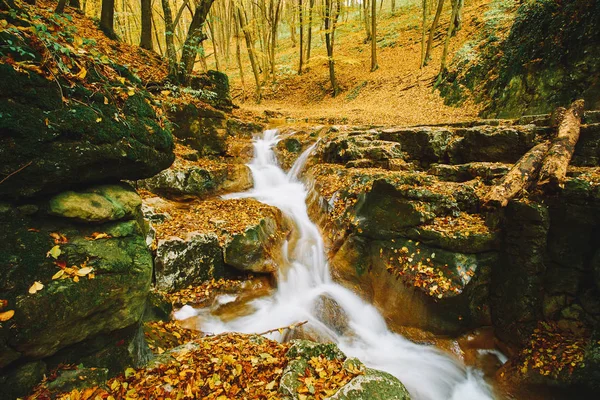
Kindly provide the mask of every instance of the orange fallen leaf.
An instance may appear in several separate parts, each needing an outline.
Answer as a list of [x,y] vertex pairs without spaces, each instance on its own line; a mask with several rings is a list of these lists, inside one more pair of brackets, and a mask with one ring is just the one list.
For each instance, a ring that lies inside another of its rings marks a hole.
[[8,311],[1,313],[0,314],[0,322],[4,322],[9,320],[13,317],[15,313],[14,310],[8,310]]
[[68,240],[66,236],[60,233],[54,232],[49,235],[54,239],[54,243],[57,244],[63,244],[68,243]]
[[95,232],[90,236],[86,237],[87,240],[92,240],[107,239],[112,237],[112,236],[106,233],[103,233]]
[[44,288],[44,286],[41,282],[37,281],[35,281],[28,291],[30,294],[34,294]]

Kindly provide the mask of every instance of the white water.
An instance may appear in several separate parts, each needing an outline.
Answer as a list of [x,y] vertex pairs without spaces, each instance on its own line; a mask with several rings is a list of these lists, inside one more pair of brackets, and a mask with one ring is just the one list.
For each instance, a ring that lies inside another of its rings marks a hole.
[[[356,294],[331,281],[323,242],[318,229],[308,216],[306,203],[307,189],[297,178],[313,148],[307,150],[298,160],[287,175],[278,165],[272,148],[278,141],[277,130],[266,130],[263,137],[254,141],[255,157],[250,165],[254,180],[254,189],[247,192],[227,196],[231,198],[251,197],[280,209],[295,222],[299,237],[294,249],[288,252],[287,243],[283,250],[290,268],[282,268],[278,278],[278,289],[274,295],[254,300],[252,304],[256,310],[254,314],[224,322],[202,309],[202,331],[217,333],[232,331],[251,333],[262,332],[307,320],[310,327],[330,335],[346,355],[357,357],[370,367],[386,371],[397,377],[406,386],[414,400],[479,400],[492,399],[491,391],[478,372],[465,367],[432,346],[418,345],[388,330],[383,318],[374,307],[363,302]],[[324,294],[335,300],[348,316],[351,334],[343,336],[338,335],[321,322],[315,310],[315,302]],[[273,337],[280,340],[276,332]]]

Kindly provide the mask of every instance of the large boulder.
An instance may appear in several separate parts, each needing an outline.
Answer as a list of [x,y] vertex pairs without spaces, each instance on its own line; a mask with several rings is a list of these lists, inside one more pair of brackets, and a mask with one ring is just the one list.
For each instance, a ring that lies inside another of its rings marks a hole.
[[225,192],[240,192],[251,188],[253,183],[251,173],[249,169],[246,165],[238,164],[215,164],[207,166],[184,165],[180,165],[176,162],[172,167],[163,171],[151,178],[135,182],[138,187],[147,189],[154,193],[170,197],[180,198],[193,197],[204,197]]
[[[141,219],[139,205],[141,201],[130,187],[117,185],[91,188],[81,192],[67,192],[65,198],[76,197],[78,202],[63,202],[62,213],[47,214],[52,208],[49,201],[15,206],[5,203],[0,206],[0,220],[4,228],[0,234],[0,290],[3,300],[7,300],[7,309],[14,310],[14,317],[2,323],[0,330],[0,366],[8,369],[24,360],[46,360],[50,357],[58,357],[57,362],[65,361],[59,355],[65,348],[115,332],[123,332],[139,322],[145,309],[147,295],[152,281],[152,256],[145,242],[145,233],[139,223]],[[128,212],[112,213],[110,218],[99,218],[93,213],[70,213],[70,209],[85,210],[94,209],[95,198],[90,193],[103,193],[120,206],[127,204]],[[115,343],[121,339],[118,333],[113,339]]]
[[174,159],[171,133],[163,128],[150,104],[149,95],[142,91],[128,97],[120,109],[112,101],[105,105],[106,98],[76,84],[65,96],[80,97],[86,101],[63,103],[60,90],[55,82],[36,74],[18,73],[9,64],[0,64],[0,74],[4,77],[0,83],[0,157],[3,161],[0,167],[0,175],[7,178],[0,187],[0,198],[15,199],[49,193],[54,193],[81,185],[123,179],[139,179],[149,177],[168,167]]
[[223,278],[250,272],[270,274],[276,272],[282,260],[281,249],[284,240],[291,231],[291,226],[280,210],[251,199],[236,199],[232,200],[208,200],[191,203],[181,203],[166,201],[155,202],[158,211],[171,213],[170,219],[156,220],[152,223],[158,235],[156,258],[156,285],[162,290],[177,290],[192,284],[198,284],[206,280]]
[[321,357],[326,360],[339,360],[342,368],[354,377],[340,387],[327,398],[343,400],[369,400],[373,399],[388,400],[410,400],[410,395],[402,383],[395,377],[385,372],[365,367],[357,358],[346,358],[345,354],[333,343],[325,344],[316,343],[306,340],[293,340],[292,345],[286,354],[289,361],[281,377],[279,390],[285,399],[296,400],[303,398],[299,391],[302,385],[300,377],[307,376],[307,371],[318,377],[319,376],[312,361]]
[[177,237],[158,241],[155,263],[156,287],[161,290],[170,291],[181,289],[191,285],[197,285],[207,280],[223,278],[231,275],[232,271],[226,268],[223,258],[223,253],[217,237],[214,233],[203,234],[202,233],[190,234],[186,240]]

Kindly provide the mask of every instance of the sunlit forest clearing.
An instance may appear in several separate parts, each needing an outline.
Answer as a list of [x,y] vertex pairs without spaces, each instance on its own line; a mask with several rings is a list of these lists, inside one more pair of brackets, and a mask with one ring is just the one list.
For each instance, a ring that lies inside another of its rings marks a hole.
[[[207,37],[195,66],[198,71],[216,70],[224,72],[229,76],[234,100],[245,110],[260,114],[267,109],[282,117],[334,123],[383,123],[410,125],[424,122],[436,123],[468,119],[477,115],[478,107],[474,105],[464,105],[460,108],[446,106],[433,86],[441,67],[440,62],[454,2],[446,1],[434,34],[431,58],[425,67],[421,68],[422,12],[422,0],[387,0],[377,3],[377,26],[378,70],[371,72],[371,42],[367,35],[365,20],[365,3],[350,1],[344,4],[336,27],[334,57],[340,93],[333,99],[329,77],[324,30],[323,2],[316,2],[311,8],[309,0],[303,3],[303,59],[302,73],[298,75],[299,65],[300,27],[297,1],[274,1],[265,3],[264,8],[279,7],[274,74],[270,74],[269,46],[271,23],[255,3],[217,0],[207,16]],[[449,43],[449,57],[476,33],[490,16],[490,1],[468,1],[461,13],[462,26]],[[140,36],[139,2],[128,0],[115,3],[116,33],[128,43],[138,44]],[[256,85],[248,55],[248,49],[241,29],[236,27],[235,8],[240,6],[248,20],[246,27],[255,41],[255,52],[259,70],[262,100],[259,104],[256,100]],[[176,48],[181,48],[192,15],[186,1],[174,1],[171,6],[178,22],[174,36]],[[153,2],[153,48],[160,54],[166,55],[164,16],[160,1]],[[427,1],[426,41],[436,12],[437,2]],[[83,7],[87,15],[100,17],[100,5],[88,0]],[[307,39],[310,25],[312,34],[310,57],[307,62]]]

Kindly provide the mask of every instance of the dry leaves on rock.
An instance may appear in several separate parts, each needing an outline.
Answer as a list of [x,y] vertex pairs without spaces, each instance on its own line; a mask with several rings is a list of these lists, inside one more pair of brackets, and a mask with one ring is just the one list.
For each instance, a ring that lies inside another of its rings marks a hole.
[[526,374],[530,369],[536,371],[542,375],[557,378],[564,373],[571,375],[575,369],[583,366],[585,350],[589,342],[589,332],[584,329],[576,332],[566,329],[561,329],[557,322],[548,322],[540,321],[530,338],[529,345],[524,349],[519,357],[518,369],[521,374]]
[[[163,364],[151,369],[127,369],[125,373],[107,382],[106,387],[86,389],[84,398],[81,391],[62,394],[55,398],[63,400],[86,399],[135,399],[235,399],[277,399],[281,397],[278,393],[280,379],[287,362],[285,354],[290,346],[258,336],[229,333],[195,340],[189,345],[176,352]],[[50,393],[44,382],[27,399],[49,399]]]
[[144,333],[149,347],[154,353],[161,354],[170,349],[184,344],[200,336],[200,332],[184,328],[179,325],[178,321],[171,321],[167,322],[163,321],[153,321],[145,324]]
[[331,360],[326,357],[319,356],[317,357],[312,357],[308,362],[311,368],[307,368],[304,373],[298,379],[301,383],[298,389],[299,397],[301,399],[321,400],[333,395],[342,387],[355,377],[363,373],[360,369],[356,368],[351,362],[346,368],[343,361],[339,359],[335,359]]

